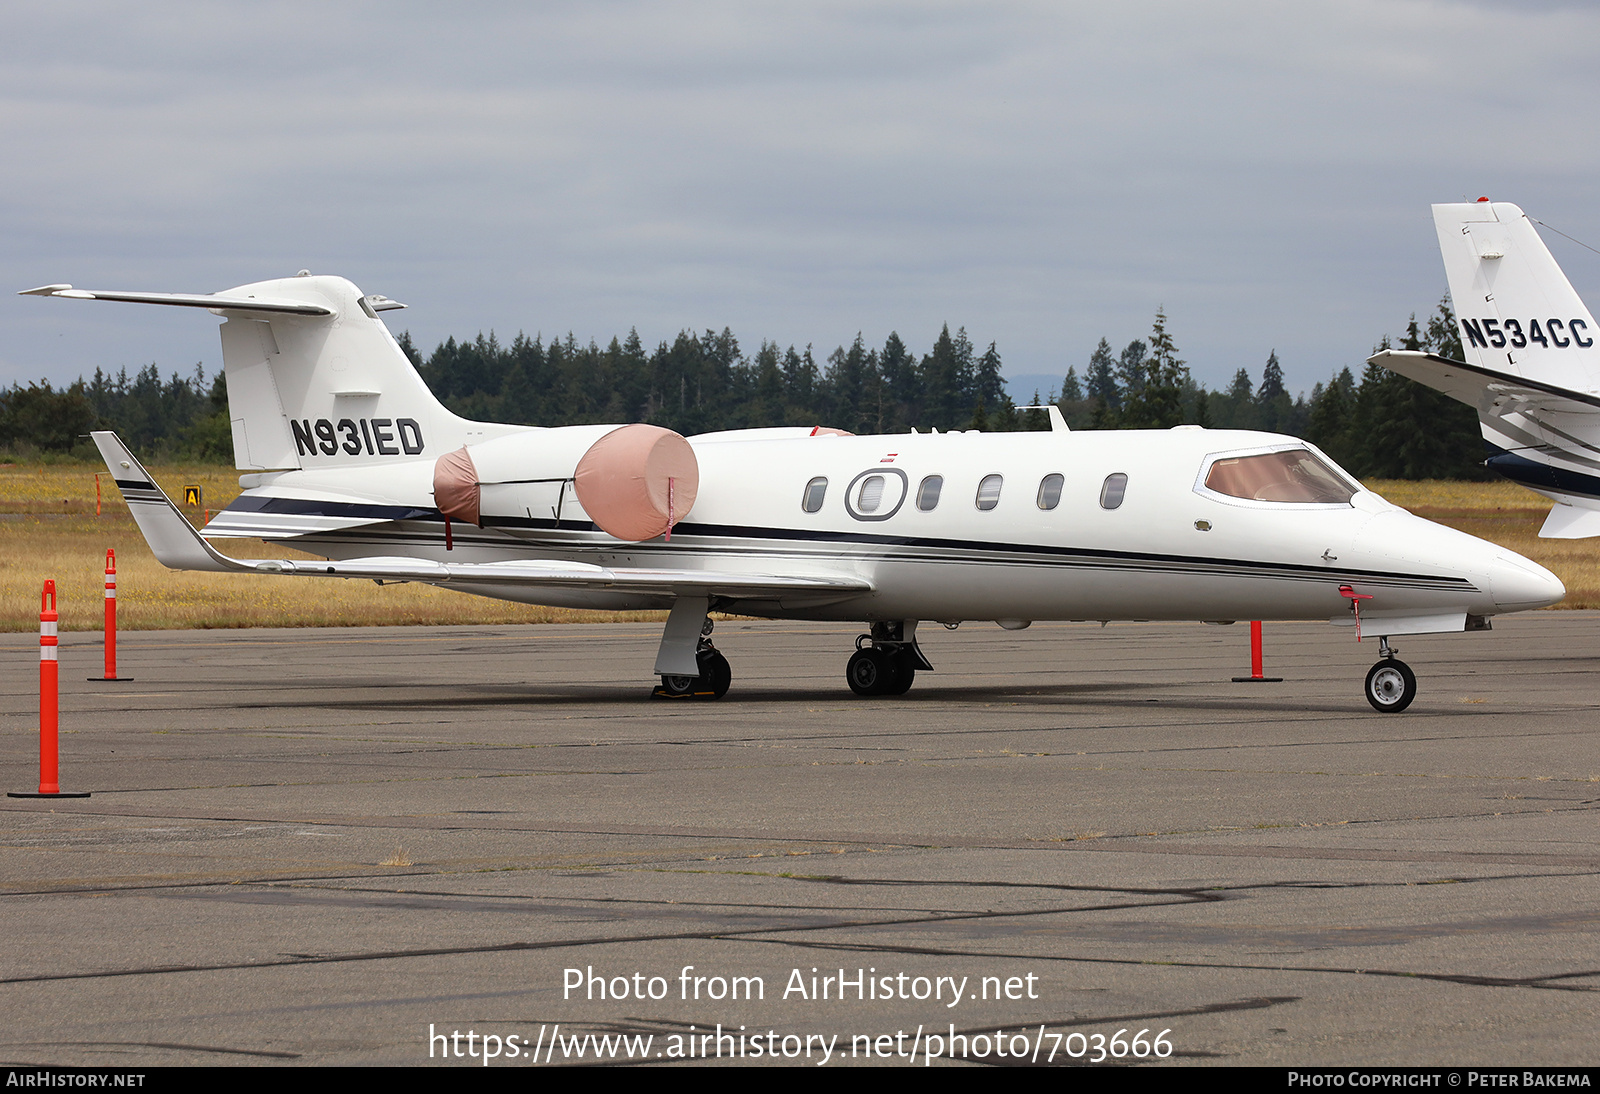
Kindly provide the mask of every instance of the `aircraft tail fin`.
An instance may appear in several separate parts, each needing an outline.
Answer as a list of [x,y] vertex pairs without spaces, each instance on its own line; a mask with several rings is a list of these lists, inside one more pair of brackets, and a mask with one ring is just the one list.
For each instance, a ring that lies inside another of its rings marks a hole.
[[207,309],[223,318],[221,340],[237,468],[256,471],[380,464],[408,458],[432,458],[463,445],[519,429],[471,422],[448,411],[433,395],[377,314],[404,306],[380,296],[364,296],[354,284],[340,277],[303,275],[241,286],[215,294],[176,294],[73,289],[71,285],[46,285],[23,294]]
[[1600,394],[1600,329],[1528,218],[1515,204],[1482,201],[1468,204],[1439,204],[1431,207],[1467,362],[1487,369],[1588,394]]

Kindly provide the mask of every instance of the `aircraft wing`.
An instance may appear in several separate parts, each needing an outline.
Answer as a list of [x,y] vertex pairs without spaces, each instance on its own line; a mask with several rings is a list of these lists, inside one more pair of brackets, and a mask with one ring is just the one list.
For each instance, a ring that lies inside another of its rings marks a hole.
[[1457,400],[1472,406],[1481,414],[1496,417],[1514,413],[1545,413],[1600,414],[1600,397],[1559,387],[1545,382],[1519,377],[1425,352],[1400,350],[1383,350],[1369,358],[1368,363],[1380,366],[1440,391]]
[[237,559],[220,553],[198,533],[113,432],[103,431],[91,434],[156,559],[170,568],[197,571],[323,576],[391,581],[415,581],[469,588],[475,585],[594,589],[674,595],[769,598],[785,594],[844,594],[872,590],[871,582],[858,577],[755,574],[701,570],[610,568],[560,560],[527,559],[488,563],[449,563],[420,558],[388,556],[339,560]]

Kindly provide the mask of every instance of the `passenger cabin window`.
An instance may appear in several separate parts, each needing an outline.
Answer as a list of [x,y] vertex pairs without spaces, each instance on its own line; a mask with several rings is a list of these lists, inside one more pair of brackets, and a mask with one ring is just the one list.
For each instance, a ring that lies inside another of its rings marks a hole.
[[1037,496],[1037,505],[1040,510],[1053,510],[1059,502],[1064,483],[1064,476],[1060,474],[1049,474],[1041,481]]
[[802,507],[805,512],[814,513],[820,510],[823,504],[828,482],[827,477],[816,477],[809,481],[803,494]]
[[860,485],[856,502],[856,509],[863,513],[874,513],[879,507],[883,497],[885,483],[883,475],[871,475],[864,479]]
[[1325,464],[1304,448],[1215,460],[1204,483],[1208,489],[1231,497],[1270,502],[1312,504],[1349,504],[1355,491]]
[[991,474],[983,478],[978,487],[975,504],[980,511],[988,511],[994,509],[998,504],[1003,480],[1001,475]]
[[919,487],[917,498],[917,508],[924,512],[932,511],[938,503],[942,486],[942,476],[934,475],[923,479]]
[[1128,476],[1124,473],[1114,473],[1107,476],[1104,481],[1100,495],[1100,504],[1103,509],[1113,510],[1119,507],[1124,499]]

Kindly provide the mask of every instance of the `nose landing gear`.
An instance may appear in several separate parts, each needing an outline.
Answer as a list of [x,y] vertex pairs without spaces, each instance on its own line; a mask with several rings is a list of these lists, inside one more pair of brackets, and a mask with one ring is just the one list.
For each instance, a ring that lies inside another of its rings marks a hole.
[[1380,650],[1382,657],[1368,672],[1365,684],[1366,698],[1375,710],[1385,713],[1398,713],[1406,709],[1416,697],[1417,689],[1416,678],[1412,670],[1395,656],[1395,652],[1389,645],[1387,637],[1381,637]]

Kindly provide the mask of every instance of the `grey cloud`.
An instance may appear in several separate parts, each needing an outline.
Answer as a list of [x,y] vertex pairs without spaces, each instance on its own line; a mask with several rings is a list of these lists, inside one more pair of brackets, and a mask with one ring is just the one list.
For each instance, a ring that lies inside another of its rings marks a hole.
[[[1119,342],[1144,334],[1158,304],[1199,377],[1215,386],[1277,348],[1293,387],[1308,387],[1435,302],[1445,289],[1426,205],[1483,193],[1518,202],[1582,239],[1600,237],[1589,189],[1596,76],[1587,55],[1600,15],[1559,4],[1529,9],[1473,4],[842,4],[271,5],[95,5],[23,11],[0,48],[0,207],[9,240],[0,267],[14,289],[46,281],[206,292],[310,266],[416,305],[397,319],[423,344],[492,328],[607,338],[636,324],[648,342],[688,327],[729,326],[742,338],[831,345],[896,330],[921,349],[946,320],[999,345],[1011,372],[1056,374],[1084,360],[1101,334]],[[0,297],[0,383],[157,360],[165,369],[219,363],[210,323],[135,308]],[[1571,263],[1580,291],[1600,278]]]

